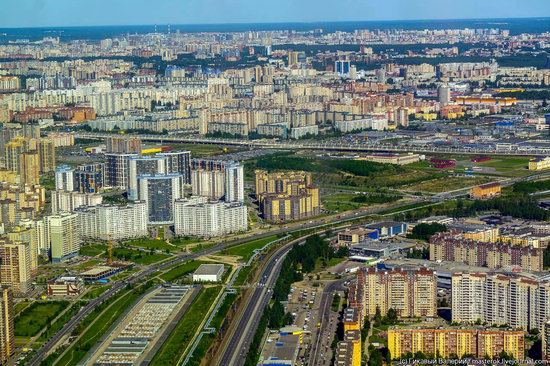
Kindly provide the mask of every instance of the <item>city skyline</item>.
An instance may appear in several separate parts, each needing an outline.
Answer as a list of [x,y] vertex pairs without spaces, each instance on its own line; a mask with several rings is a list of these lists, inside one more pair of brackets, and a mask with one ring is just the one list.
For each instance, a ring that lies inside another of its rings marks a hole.
[[[117,0],[113,1],[97,0],[94,7],[86,7],[83,3],[64,0],[55,1],[45,0],[25,0],[19,1],[7,0],[3,5],[4,10],[0,16],[0,28],[26,28],[57,27],[172,24],[180,25],[272,23],[296,23],[422,20],[448,20],[534,18],[542,18],[550,16],[550,3],[544,0],[531,0],[527,4],[514,0],[491,0],[480,3],[473,0],[467,0],[457,3],[433,0],[388,0],[383,8],[372,2],[362,2],[358,4],[352,0],[340,2],[338,7],[333,6],[328,0],[317,1],[307,0],[296,3],[289,0],[280,1],[275,4],[265,4],[258,6],[253,0],[212,0],[183,2],[175,0],[168,0],[156,5],[156,11],[151,12],[150,3],[144,0]],[[107,6],[111,11],[105,12]]]

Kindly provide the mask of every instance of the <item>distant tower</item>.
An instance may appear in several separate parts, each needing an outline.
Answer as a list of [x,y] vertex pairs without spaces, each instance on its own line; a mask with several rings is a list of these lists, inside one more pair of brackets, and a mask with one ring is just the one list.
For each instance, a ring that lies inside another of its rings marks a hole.
[[170,24],[168,24],[168,34],[170,34],[171,33]]
[[450,89],[447,85],[441,85],[438,89],[438,98],[439,102],[442,106],[447,105],[449,104],[451,100]]
[[382,84],[386,84],[386,73],[384,68],[381,68],[376,70],[376,77],[378,82]]

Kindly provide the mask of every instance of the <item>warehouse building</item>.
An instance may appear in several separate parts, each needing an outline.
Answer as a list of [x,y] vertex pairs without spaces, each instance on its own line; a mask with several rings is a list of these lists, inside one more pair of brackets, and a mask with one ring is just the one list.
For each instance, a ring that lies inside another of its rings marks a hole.
[[193,274],[193,282],[221,282],[224,271],[224,265],[220,264],[202,264]]

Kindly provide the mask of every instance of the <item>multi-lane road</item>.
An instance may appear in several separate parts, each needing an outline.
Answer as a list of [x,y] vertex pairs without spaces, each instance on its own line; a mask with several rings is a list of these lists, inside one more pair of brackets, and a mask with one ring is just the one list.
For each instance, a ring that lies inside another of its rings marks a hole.
[[223,366],[240,366],[244,364],[247,356],[248,350],[254,336],[264,310],[271,298],[273,286],[277,280],[282,263],[286,255],[294,244],[298,243],[301,239],[291,242],[278,249],[268,260],[265,265],[260,278],[246,304],[244,310],[240,316],[240,320],[233,332],[234,337],[231,337],[223,352],[217,364]]
[[331,332],[331,309],[334,292],[346,282],[346,278],[332,282],[325,287],[321,295],[320,306],[318,311],[319,317],[319,326],[314,338],[313,339],[309,355],[308,365],[315,366],[324,364],[326,360],[320,361],[321,355],[321,350],[326,339],[329,346],[332,339],[329,342],[326,337],[335,334]]
[[[181,254],[170,260],[157,264],[150,265],[146,267],[141,271],[132,275],[124,280],[113,282],[111,288],[89,302],[51,338],[38,349],[27,365],[33,366],[38,365],[46,357],[48,353],[53,352],[62,340],[68,336],[81,321],[95,309],[95,307],[106,301],[119,292],[126,286],[139,283],[156,272],[167,269],[182,262],[218,252],[230,245],[243,241],[243,239],[239,239],[234,241],[220,244],[196,253],[188,254]],[[322,225],[335,224],[358,219],[373,213],[377,210],[367,210],[363,212],[349,212],[339,215],[338,219],[332,222],[327,217],[310,220],[308,223],[299,223],[277,228],[263,232],[255,236],[245,239],[251,240],[276,234],[309,229]],[[265,273],[272,273],[273,267],[268,268],[272,270]],[[273,279],[274,276],[267,277]]]
[[[254,148],[294,150],[315,150],[361,152],[412,152],[432,154],[455,154],[478,155],[485,154],[519,156],[550,155],[550,148],[534,147],[522,150],[500,150],[495,147],[476,148],[465,146],[434,146],[429,144],[423,145],[394,145],[390,144],[366,142],[362,143],[354,143],[343,140],[338,140],[288,141],[279,141],[267,139],[257,140],[211,138],[189,135],[185,136],[171,135],[158,135],[140,134],[135,136],[139,137],[144,141],[149,141],[165,143],[177,143],[208,144],[232,146],[238,146]],[[77,132],[74,137],[86,139],[98,139],[103,140],[114,135],[107,133]]]

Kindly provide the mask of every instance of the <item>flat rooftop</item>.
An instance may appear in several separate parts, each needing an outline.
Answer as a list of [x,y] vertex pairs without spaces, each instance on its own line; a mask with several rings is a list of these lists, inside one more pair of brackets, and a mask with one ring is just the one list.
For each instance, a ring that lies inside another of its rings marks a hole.
[[194,273],[194,275],[217,275],[221,272],[222,272],[224,268],[224,264],[201,264]]

